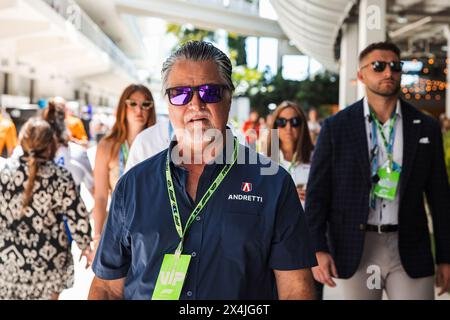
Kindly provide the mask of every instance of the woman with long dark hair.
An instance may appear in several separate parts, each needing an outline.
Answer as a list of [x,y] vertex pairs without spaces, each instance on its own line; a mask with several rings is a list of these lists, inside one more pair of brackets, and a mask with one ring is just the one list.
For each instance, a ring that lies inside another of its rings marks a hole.
[[[310,164],[314,147],[311,138],[305,113],[299,105],[290,101],[284,101],[273,111],[273,121],[270,128],[276,130],[276,137],[278,138],[279,150],[273,150],[272,129],[268,136],[268,155],[273,159],[279,162],[291,175],[296,185],[298,196],[304,208],[305,203],[306,187],[310,169]],[[322,299],[323,293],[323,285],[315,280],[316,294],[317,299]]]
[[91,230],[88,214],[79,194],[71,174],[64,168],[55,164],[53,160],[56,149],[56,143],[54,133],[47,121],[33,117],[25,123],[18,137],[24,154],[18,158],[10,158],[1,166],[0,175],[0,299],[57,299],[61,291],[73,286],[74,276],[73,258],[70,250],[69,233],[82,251],[82,256],[90,256]]
[[296,185],[300,199],[304,205],[306,189],[306,185],[309,173],[311,157],[314,147],[312,143],[306,117],[304,112],[296,103],[289,101],[284,101],[277,107],[273,113],[273,121],[270,128],[277,130],[278,141],[279,145],[279,152],[273,153],[272,147],[273,143],[272,138],[272,134],[269,133],[267,145],[268,156],[279,162],[283,167],[289,171]]
[[156,116],[153,97],[149,89],[142,85],[133,84],[126,87],[120,98],[116,112],[116,121],[110,133],[100,141],[97,147],[94,172],[95,191],[94,194],[95,203],[93,211],[94,225],[94,242],[96,249],[107,215],[107,207],[108,199],[120,177],[124,173],[129,150],[135,138],[140,132],[156,123]]

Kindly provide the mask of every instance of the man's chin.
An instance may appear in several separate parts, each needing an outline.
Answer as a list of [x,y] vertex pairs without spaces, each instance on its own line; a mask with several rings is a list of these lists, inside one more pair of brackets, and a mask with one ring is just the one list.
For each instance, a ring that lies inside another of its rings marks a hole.
[[397,96],[400,90],[400,88],[395,88],[393,89],[378,90],[378,91],[374,93],[376,93],[381,96],[386,97],[392,97]]

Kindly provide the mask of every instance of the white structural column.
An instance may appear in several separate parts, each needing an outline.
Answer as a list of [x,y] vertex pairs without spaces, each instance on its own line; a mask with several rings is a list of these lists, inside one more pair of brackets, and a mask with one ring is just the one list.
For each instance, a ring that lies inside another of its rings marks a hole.
[[450,26],[447,25],[445,28],[445,35],[447,39],[447,57],[446,61],[447,61],[446,67],[447,71],[447,75],[446,96],[446,103],[445,110],[447,118],[450,118]]
[[283,60],[283,56],[288,55],[300,55],[302,54],[298,49],[296,46],[290,45],[289,40],[278,40],[277,62],[277,66],[278,70],[282,65]]
[[[359,8],[359,52],[360,52],[371,43],[378,42],[386,40],[386,0],[361,0]],[[358,98],[362,98],[364,95],[364,87],[360,82],[358,85]]]
[[355,43],[358,43],[358,25],[355,23],[349,23],[342,26],[342,37],[340,47],[340,60],[339,95],[339,108],[342,109],[349,105],[357,100],[357,88],[358,48]]

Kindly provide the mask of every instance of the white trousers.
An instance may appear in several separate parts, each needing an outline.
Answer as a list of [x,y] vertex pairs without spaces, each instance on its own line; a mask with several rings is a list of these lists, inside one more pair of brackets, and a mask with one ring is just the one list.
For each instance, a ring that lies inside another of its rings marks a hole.
[[434,276],[419,278],[412,278],[408,276],[401,263],[398,246],[398,232],[383,233],[371,232],[367,231],[365,237],[365,241],[363,253],[361,261],[357,271],[350,279],[336,279],[337,286],[340,287],[344,294],[344,299],[349,300],[381,300],[383,295],[383,290],[385,290],[388,298],[392,300],[434,300]]

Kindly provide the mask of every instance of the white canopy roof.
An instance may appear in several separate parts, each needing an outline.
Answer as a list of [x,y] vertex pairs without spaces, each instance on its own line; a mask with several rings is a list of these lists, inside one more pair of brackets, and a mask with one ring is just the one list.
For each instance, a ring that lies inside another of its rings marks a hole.
[[357,0],[271,0],[272,5],[277,13],[279,18],[278,22],[286,34],[300,51],[312,57],[318,61],[328,70],[338,72],[338,64],[334,57],[334,46],[340,27]]

